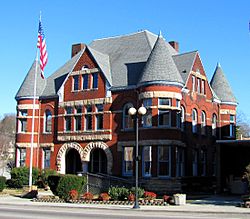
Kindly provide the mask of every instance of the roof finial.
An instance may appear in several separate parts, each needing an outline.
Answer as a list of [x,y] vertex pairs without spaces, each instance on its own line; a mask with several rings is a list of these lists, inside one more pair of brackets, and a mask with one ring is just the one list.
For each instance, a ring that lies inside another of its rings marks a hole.
[[217,62],[217,67],[221,68],[220,62]]
[[160,29],[158,37],[162,37],[163,39],[162,32]]

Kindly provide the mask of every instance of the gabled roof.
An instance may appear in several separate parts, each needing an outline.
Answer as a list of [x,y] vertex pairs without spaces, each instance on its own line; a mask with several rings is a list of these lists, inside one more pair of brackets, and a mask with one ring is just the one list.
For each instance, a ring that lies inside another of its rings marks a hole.
[[194,51],[190,52],[176,55],[173,56],[174,61],[180,74],[181,75],[184,82],[185,83],[186,83],[189,75],[192,69],[196,56],[198,52],[199,51]]
[[100,52],[99,52],[95,50],[89,46],[87,46],[87,47],[95,60],[97,64],[100,68],[108,81],[111,86],[112,84],[111,70],[110,65],[109,56]]
[[237,101],[235,97],[228,81],[226,78],[224,73],[219,63],[218,63],[212,78],[210,83],[212,88],[218,97],[222,102],[231,103],[237,103]]
[[[35,78],[35,73],[37,74],[36,93],[36,97],[38,97],[41,95],[44,88],[46,84],[46,79],[43,79],[41,76],[41,71],[40,67],[39,62],[35,60],[32,65],[27,74],[24,80],[15,97],[16,101],[17,99],[28,98],[33,98],[34,94]],[[37,71],[36,69],[37,67]]]
[[63,84],[68,74],[72,72],[76,64],[83,53],[84,51],[84,49],[78,53],[74,56],[60,68],[54,73],[49,77],[47,79],[47,83],[45,88],[42,94],[42,96],[52,96],[56,95],[58,91]]
[[183,80],[173,60],[172,55],[169,49],[166,45],[166,43],[162,36],[160,35],[157,40],[152,51],[149,56],[140,78],[138,82],[138,85],[150,84],[154,83],[166,83],[164,84],[173,83],[177,83],[184,84]]
[[[140,32],[135,33],[128,35],[126,35],[95,40],[90,44],[90,48],[92,48],[100,52],[109,56],[111,70],[112,76],[112,87],[126,87],[132,85],[136,85],[140,76],[140,74],[146,62],[157,39],[157,35],[145,30]],[[178,54],[166,41],[165,43],[168,48],[171,55]]]

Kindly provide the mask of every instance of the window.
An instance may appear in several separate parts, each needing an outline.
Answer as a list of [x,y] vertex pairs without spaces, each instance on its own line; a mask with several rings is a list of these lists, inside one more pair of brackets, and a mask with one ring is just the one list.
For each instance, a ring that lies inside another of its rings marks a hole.
[[217,170],[216,159],[216,152],[213,152],[212,155],[212,167],[213,165],[212,171],[212,175],[215,176],[216,176],[216,171],[217,173],[216,168]]
[[27,109],[21,109],[23,110],[19,110],[18,115],[19,116],[18,123],[18,132],[27,132],[27,119],[28,113]]
[[73,108],[71,107],[66,107],[65,123],[65,131],[71,131],[72,124],[71,120],[71,116],[73,112]]
[[177,148],[176,155],[176,175],[177,177],[181,177],[184,176],[184,149],[182,148]]
[[96,112],[99,114],[96,114],[96,129],[99,130],[103,129],[103,106],[102,104],[98,104],[97,106],[96,104]]
[[205,150],[201,150],[201,172],[202,176],[206,176],[206,167],[207,155]]
[[47,148],[46,148],[44,149],[43,150],[43,167],[44,169],[49,168],[50,168],[50,164],[51,150]]
[[79,75],[74,75],[73,78],[73,91],[78,91],[79,89]]
[[180,100],[176,99],[176,107],[179,108],[180,106]]
[[194,108],[192,111],[192,131],[193,133],[197,133],[197,122],[198,124],[197,117],[197,112]]
[[182,105],[181,107],[181,130],[184,131],[185,127],[185,109]]
[[159,102],[158,105],[161,106],[171,106],[171,99],[169,98],[159,98]]
[[132,107],[134,106],[130,103],[129,103],[125,105],[123,109],[123,128],[126,129],[132,129],[133,127],[133,121],[132,116],[129,115],[128,110]]
[[147,110],[146,114],[144,115],[143,115],[142,119],[143,117],[143,127],[151,127],[152,125],[152,108],[151,110],[152,103],[152,99],[150,98],[146,99],[143,100],[143,105]]
[[176,115],[176,127],[179,128],[181,127],[181,112],[177,112]]
[[201,116],[201,133],[202,135],[206,135],[206,115],[204,111],[202,111]]
[[85,130],[92,130],[92,106],[88,106],[86,107],[85,122]]
[[163,176],[167,177],[170,176],[171,165],[170,161],[171,157],[171,148],[167,146],[159,146],[158,149],[158,174],[159,176]]
[[152,147],[150,146],[144,146],[143,149],[143,153],[142,151],[143,157],[143,166],[142,164],[143,170],[143,176],[145,177],[149,177],[151,176],[152,162]]
[[50,110],[46,110],[45,113],[45,127],[44,131],[47,133],[50,133],[52,130],[52,114]]
[[197,92],[200,93],[201,93],[200,86],[200,80],[201,79],[197,78]]
[[83,85],[83,90],[89,89],[88,88],[88,74],[84,74],[83,76],[82,74],[83,83],[82,81]]
[[231,137],[235,137],[235,116],[234,115],[230,115],[230,128],[229,132],[230,130],[229,136]]
[[171,112],[168,110],[159,110],[158,113],[158,125],[161,126],[170,127],[171,125]]
[[133,147],[124,147],[124,151],[122,152],[124,152],[123,161],[123,175],[128,176],[132,176],[133,174]]
[[192,158],[192,172],[193,176],[198,176],[198,152],[195,148],[193,151]]
[[74,122],[74,127],[75,131],[80,131],[82,128],[82,106],[76,106],[75,109],[76,115],[75,113]]
[[26,149],[24,148],[18,148],[17,151],[17,167],[21,167],[25,166],[26,158]]
[[92,76],[92,87],[93,89],[97,89],[98,87],[98,73],[93,73]]
[[212,122],[212,135],[215,136],[216,136],[217,121],[217,116],[214,114],[213,113]]
[[196,82],[195,76],[192,76],[192,91],[195,92],[195,80]]
[[201,92],[204,96],[206,94],[205,87],[205,80],[200,81],[202,82],[201,85]]

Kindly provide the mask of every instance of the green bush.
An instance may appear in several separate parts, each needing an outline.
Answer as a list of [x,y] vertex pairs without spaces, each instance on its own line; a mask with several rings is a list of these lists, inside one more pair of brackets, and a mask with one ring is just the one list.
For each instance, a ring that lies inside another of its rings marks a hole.
[[[143,188],[139,187],[138,188],[138,198],[142,198],[144,196],[144,192],[145,192]],[[131,193],[134,194],[135,194],[135,187],[132,187],[130,190]]]
[[2,192],[6,185],[6,178],[4,176],[0,176],[0,192]]
[[57,190],[58,185],[60,180],[63,175],[49,175],[48,178],[48,184],[50,188],[50,189],[53,193],[54,195],[58,195]]
[[[25,185],[28,185],[29,183],[29,168],[27,167],[16,167],[11,170],[11,179],[8,185],[11,187],[16,188],[21,188]],[[37,184],[36,183],[38,179],[39,173],[39,169],[37,168],[33,168],[32,171],[32,180],[33,184]]]
[[108,194],[110,195],[111,199],[116,200],[124,200],[128,197],[129,193],[129,189],[124,187],[121,187],[113,186],[109,188],[109,190]]
[[62,175],[60,179],[57,188],[57,193],[59,197],[65,199],[63,200],[68,200],[70,199],[69,192],[72,190],[76,190],[80,195],[83,191],[83,187],[86,182],[86,181],[85,177],[73,175],[67,174],[69,175]]

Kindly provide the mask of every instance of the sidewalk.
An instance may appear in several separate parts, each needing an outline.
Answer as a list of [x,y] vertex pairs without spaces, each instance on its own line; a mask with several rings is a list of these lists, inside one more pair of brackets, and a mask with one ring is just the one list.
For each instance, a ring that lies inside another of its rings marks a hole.
[[[182,212],[205,213],[218,213],[247,214],[250,216],[250,208],[245,208],[239,207],[241,201],[234,197],[213,196],[204,199],[196,200],[188,200],[187,205],[177,206],[172,205],[166,206],[140,206],[140,209],[135,209],[141,211],[159,211],[178,212]],[[97,204],[85,204],[63,203],[37,202],[33,202],[32,200],[23,198],[6,195],[7,196],[0,196],[0,205],[17,205],[24,206],[28,205],[46,207],[44,206],[50,207],[85,208],[102,209],[125,210],[125,209],[130,210],[134,210],[131,205],[119,205]]]

